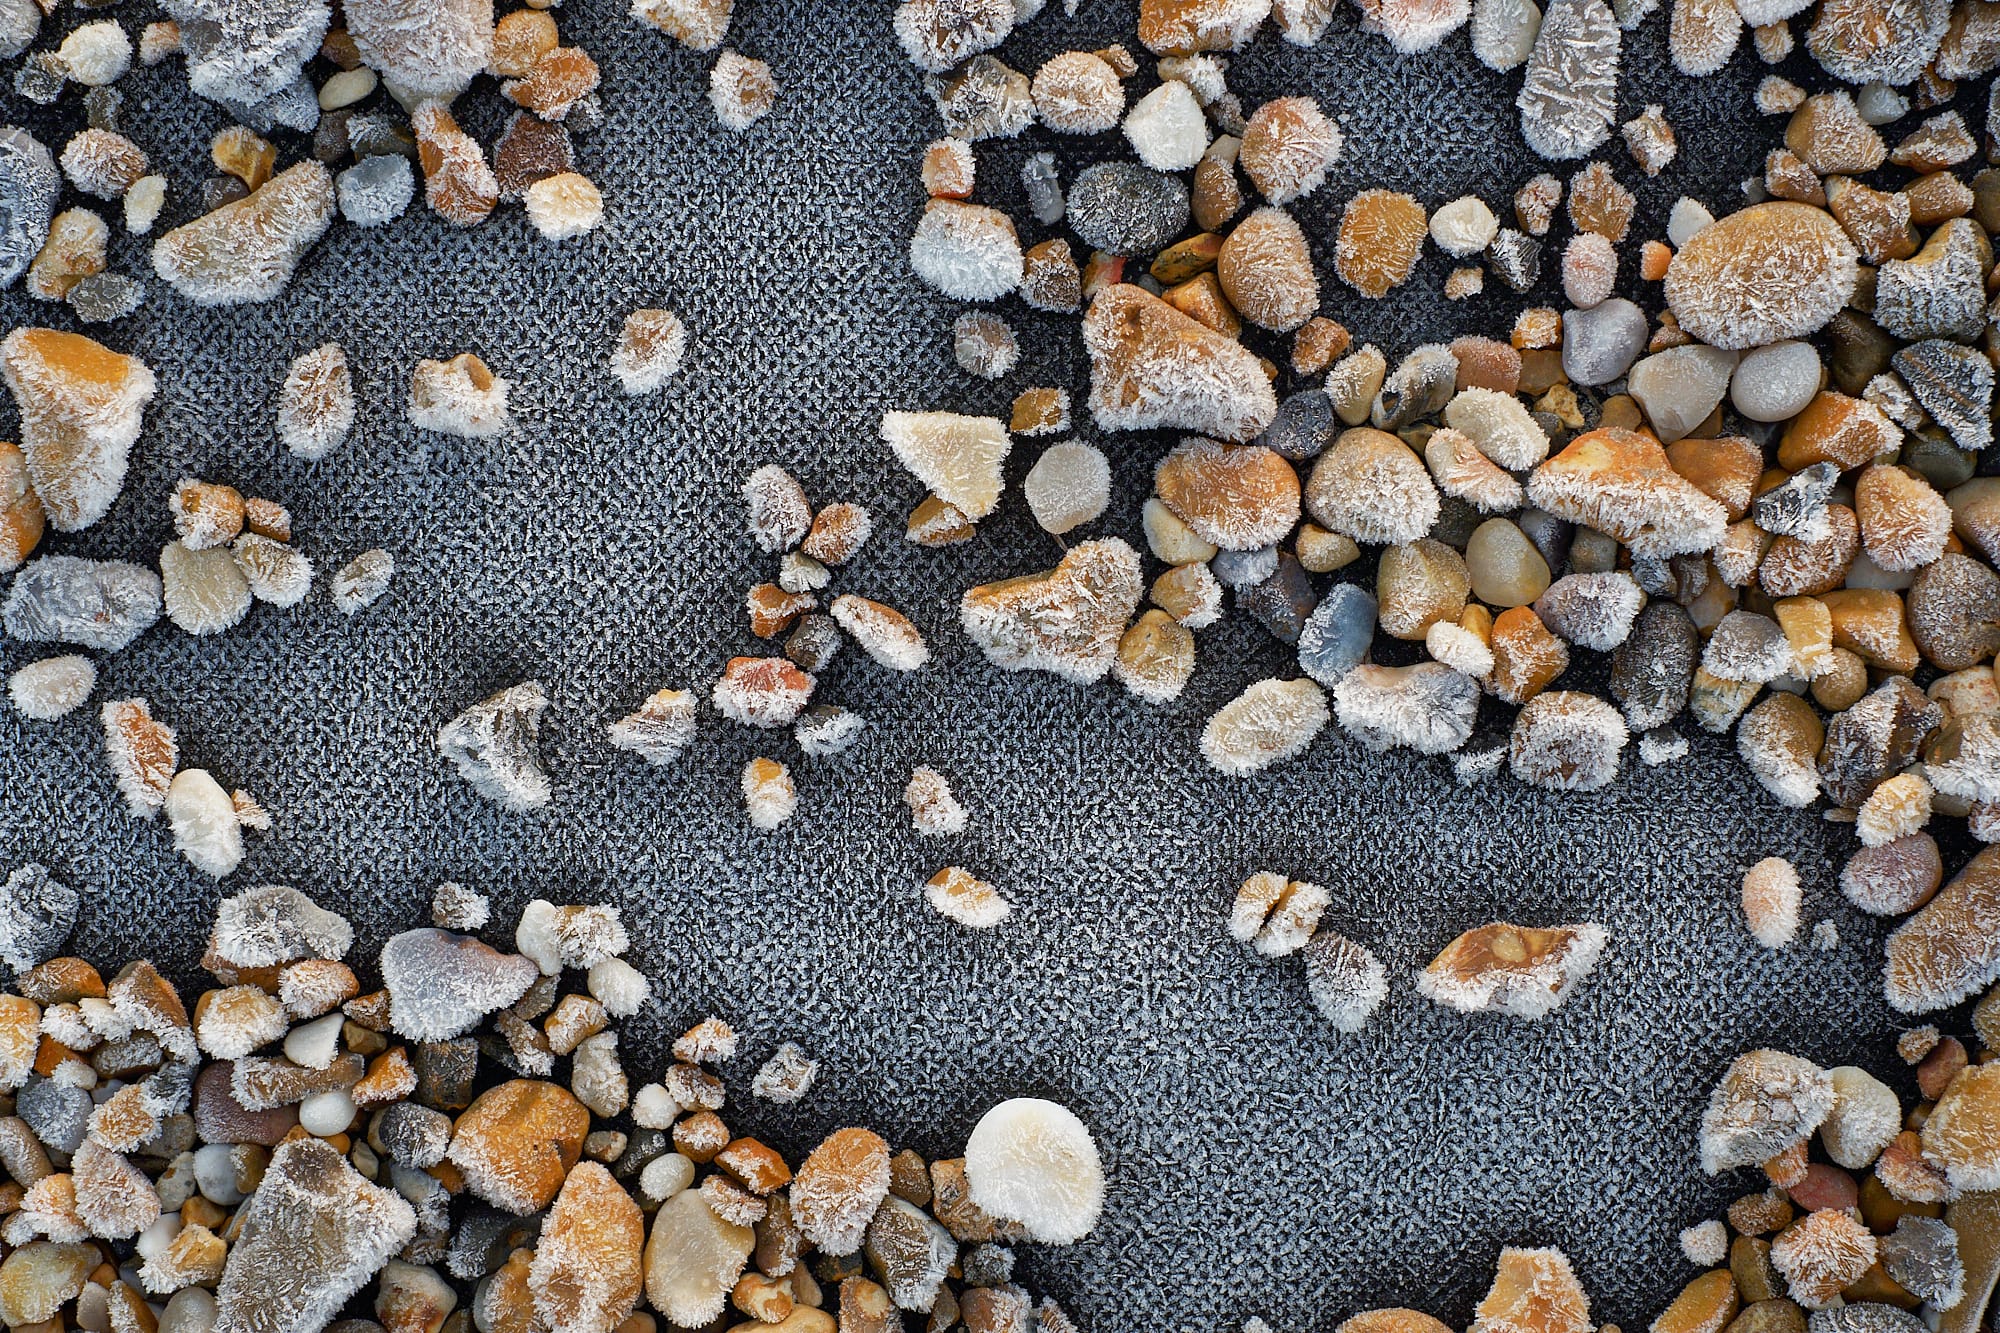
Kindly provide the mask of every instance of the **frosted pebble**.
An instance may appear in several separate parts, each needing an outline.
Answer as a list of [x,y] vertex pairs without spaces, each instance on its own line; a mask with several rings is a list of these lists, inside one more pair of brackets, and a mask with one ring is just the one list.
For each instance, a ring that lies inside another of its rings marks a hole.
[[1896,89],[1883,82],[1872,82],[1863,86],[1855,96],[1856,109],[1863,122],[1873,127],[1892,123],[1909,112],[1910,101]]
[[365,158],[354,166],[341,171],[336,179],[336,195],[342,216],[359,226],[378,226],[401,216],[414,198],[415,180],[409,161],[400,155],[382,154]]
[[1333,687],[1365,657],[1372,642],[1377,618],[1377,600],[1359,585],[1343,583],[1334,586],[1306,620],[1298,642],[1300,669],[1322,686]]
[[[1498,219],[1489,207],[1476,196],[1466,195],[1443,205],[1430,217],[1429,230],[1432,240],[1448,254],[1460,258],[1469,257],[1485,249],[1498,232]],[[1529,0],[1516,0],[1525,4]]]
[[1025,478],[1022,492],[1038,524],[1047,532],[1058,536],[1099,517],[1109,505],[1111,479],[1110,465],[1104,454],[1093,446],[1074,440],[1053,445],[1040,456]]
[[1145,166],[1161,172],[1190,169],[1199,162],[1209,143],[1206,117],[1191,87],[1177,80],[1168,80],[1136,102],[1124,118],[1124,133]]
[[1508,72],[1524,63],[1532,52],[1542,21],[1541,9],[1531,0],[1473,0],[1470,27],[1470,39],[1474,54],[1481,63],[1498,72]]
[[950,200],[934,200],[921,218],[909,246],[912,267],[925,282],[953,299],[991,302],[1018,287],[1023,273],[1023,255],[1014,225],[1007,215],[993,208]]
[[1094,1227],[1104,1202],[1104,1176],[1098,1150],[1087,1128],[1075,1114],[1057,1103],[1035,1098],[1016,1098],[997,1104],[983,1116],[966,1141],[965,1170],[970,1200],[996,1218],[1023,1223],[1036,1241],[1065,1245],[1082,1238]]
[[130,38],[118,23],[107,20],[83,24],[67,35],[57,52],[68,78],[88,87],[101,87],[113,83],[130,69],[133,48]]
[[1714,218],[1711,212],[1699,202],[1683,195],[1672,207],[1668,221],[1668,241],[1677,248],[1683,246],[1704,228],[1713,223]]
[[45,722],[59,719],[81,705],[88,697],[96,681],[96,671],[90,660],[80,655],[65,655],[38,660],[20,667],[9,677],[8,690],[15,707],[26,717]]
[[1737,365],[1730,383],[1730,398],[1737,411],[1750,420],[1761,422],[1786,421],[1802,412],[1819,390],[1822,368],[1818,353],[1809,343],[1785,339],[1745,353]]
[[1473,531],[1464,554],[1474,594],[1489,606],[1507,608],[1533,603],[1550,585],[1550,566],[1519,526],[1504,518],[1489,519]]

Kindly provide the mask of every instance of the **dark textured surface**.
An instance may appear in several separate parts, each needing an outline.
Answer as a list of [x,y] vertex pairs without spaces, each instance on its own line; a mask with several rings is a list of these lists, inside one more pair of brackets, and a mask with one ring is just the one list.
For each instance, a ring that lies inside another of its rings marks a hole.
[[[921,491],[876,439],[885,408],[999,412],[1024,386],[1087,383],[1073,320],[1003,307],[1024,338],[1023,366],[998,385],[973,382],[950,359],[951,305],[918,285],[902,253],[920,201],[915,158],[937,128],[918,76],[892,47],[886,5],[744,2],[731,44],[770,61],[784,87],[774,114],[741,137],[717,130],[705,99],[708,63],[631,24],[616,5],[571,3],[560,21],[604,66],[607,121],[577,152],[608,198],[606,225],[582,241],[542,243],[515,207],[464,233],[420,210],[374,233],[338,223],[279,301],[245,310],[197,311],[155,282],[143,312],[95,336],[144,356],[161,380],[122,500],[103,524],[45,549],[150,560],[171,534],[164,494],[190,473],[283,501],[322,575],[372,545],[396,554],[397,582],[375,608],[346,620],[323,595],[198,641],[165,624],[106,661],[91,705],[52,727],[0,708],[0,845],[10,863],[39,858],[88,895],[80,948],[104,964],[143,950],[190,976],[216,898],[256,882],[289,882],[353,916],[363,959],[392,931],[425,922],[432,885],[450,877],[492,894],[503,923],[531,896],[622,903],[657,998],[625,1043],[635,1076],[657,1073],[669,1036],[711,1011],[748,1033],[729,1122],[800,1153],[831,1127],[863,1122],[930,1155],[954,1155],[987,1104],[1023,1092],[1062,1099],[1093,1127],[1111,1172],[1105,1219],[1086,1244],[1029,1252],[1021,1273],[1096,1329],[1226,1327],[1258,1313],[1280,1330],[1323,1329],[1369,1305],[1409,1304],[1464,1322],[1502,1243],[1559,1243],[1572,1254],[1599,1318],[1641,1327],[1689,1276],[1674,1234],[1762,1180],[1701,1181],[1692,1149],[1699,1104],[1734,1053],[1769,1041],[1829,1063],[1894,1064],[1878,979],[1881,932],[1839,901],[1832,878],[1852,834],[1766,798],[1721,739],[1697,737],[1691,759],[1583,797],[1454,784],[1444,761],[1369,754],[1331,728],[1302,759],[1248,780],[1222,780],[1196,754],[1200,721],[1254,678],[1290,671],[1281,648],[1237,617],[1202,634],[1196,679],[1173,707],[991,668],[955,626],[962,588],[1058,558],[1013,489],[971,546],[923,552],[899,535]],[[730,655],[759,650],[742,626],[742,592],[772,570],[742,533],[736,486],[760,462],[790,466],[815,498],[868,504],[882,530],[835,584],[900,606],[931,636],[933,666],[895,677],[849,649],[821,679],[819,699],[860,708],[875,725],[849,758],[827,763],[708,715],[695,750],[664,771],[608,749],[601,730],[661,684],[707,685]],[[1497,209],[1538,165],[1519,142],[1510,77],[1476,66],[1462,31],[1429,58],[1396,58],[1344,8],[1316,51],[1264,39],[1231,68],[1246,107],[1283,92],[1316,94],[1347,130],[1348,151],[1325,188],[1295,209],[1327,262],[1341,202],[1369,184],[1411,189],[1432,206],[1477,188]],[[259,796],[278,824],[220,888],[173,855],[166,826],[126,817],[102,761],[97,704],[140,693],[179,731],[183,759]],[[1724,211],[1777,132],[1748,103],[1761,69],[1746,45],[1723,76],[1688,84],[1665,67],[1663,13],[1629,42],[1620,119],[1659,99],[1680,133],[1680,160],[1645,184],[1615,139],[1602,153],[1641,194],[1640,239],[1684,191]],[[1497,916],[1531,923],[1600,920],[1612,936],[1601,966],[1564,1009],[1537,1025],[1447,1014],[1416,998],[1406,978],[1457,932]],[[1221,928],[1235,885],[1264,866],[1330,886],[1328,925],[1369,944],[1392,969],[1392,996],[1365,1033],[1342,1039],[1311,1012],[1297,961],[1261,962]],[[436,727],[486,693],[532,677],[551,694],[543,745],[557,800],[527,818],[486,807],[432,751]],[[273,396],[288,358],[331,338],[347,346],[363,400],[355,440],[316,465],[287,457],[273,431]],[[1415,342],[1509,327],[1522,300],[1502,292],[1448,307],[1435,295],[1449,264],[1431,251],[1410,286],[1370,305],[1326,277],[1327,309],[1395,357]],[[514,383],[515,431],[491,443],[419,435],[401,415],[413,361],[474,349]],[[188,101],[177,62],[127,78],[128,128],[172,178],[167,224],[189,217],[221,111]],[[1800,863],[1809,919],[1838,923],[1839,950],[1765,953],[1739,924],[1740,868],[1773,852]],[[693,334],[687,368],[663,394],[627,400],[604,365],[623,314],[641,304],[676,308]],[[993,933],[964,933],[927,909],[913,887],[948,860],[1000,884],[1017,912]],[[1000,52],[1028,71],[1053,50],[1131,40],[1131,6],[1087,0],[1075,20],[1052,8]],[[967,833],[942,845],[917,839],[898,798],[912,763],[940,767],[973,814]],[[1080,432],[1114,457],[1114,506],[1098,530],[1140,541],[1136,516],[1161,439]],[[800,813],[774,834],[747,828],[737,775],[760,752],[794,765]],[[784,1038],[822,1059],[813,1094],[783,1114],[746,1097],[748,1074]],[[980,196],[1026,217],[1017,170],[1042,134],[979,148]],[[29,119],[54,147],[82,120],[74,95]],[[504,117],[484,82],[462,117],[488,143]],[[15,291],[0,297],[7,323],[69,320]],[[1121,141],[1062,142],[1064,176]],[[145,242],[120,236],[114,265],[150,277]],[[1007,474],[1017,484],[1040,442],[1021,441]],[[44,653],[7,643],[8,669]]]

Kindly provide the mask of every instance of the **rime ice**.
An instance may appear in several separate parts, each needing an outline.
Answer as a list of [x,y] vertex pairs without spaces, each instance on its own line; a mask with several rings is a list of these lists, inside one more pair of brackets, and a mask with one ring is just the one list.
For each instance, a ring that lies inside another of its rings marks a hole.
[[1496,1011],[1532,1021],[1554,1011],[1595,967],[1608,936],[1601,926],[1590,924],[1537,928],[1494,923],[1466,932],[1453,942],[1416,976],[1417,992],[1437,1003],[1464,1013]]
[[965,1167],[972,1202],[995,1217],[1023,1223],[1038,1242],[1068,1245],[1093,1229],[1104,1202],[1103,1172],[1095,1142],[1082,1122],[1064,1106],[1043,1099],[1017,1098],[992,1106],[973,1129],[966,1146]]
[[436,739],[437,749],[458,768],[459,774],[485,798],[520,813],[547,804],[553,795],[537,751],[538,722],[549,701],[538,682],[529,681],[498,692],[464,711],[439,730]]
[[345,351],[338,343],[328,343],[293,360],[279,393],[278,426],[280,438],[294,455],[311,460],[322,458],[346,439],[355,421],[354,393]]
[[1609,137],[1614,120],[1621,38],[1613,11],[1601,0],[1552,0],[1544,15],[1527,64],[1524,85],[1515,102],[1521,113],[1521,129],[1531,148],[1546,159],[1561,160],[1585,157]]
[[1232,776],[1245,776],[1302,752],[1329,720],[1330,710],[1324,693],[1312,680],[1271,680],[1256,681],[1212,716],[1203,729],[1200,746],[1203,755],[1217,770]]

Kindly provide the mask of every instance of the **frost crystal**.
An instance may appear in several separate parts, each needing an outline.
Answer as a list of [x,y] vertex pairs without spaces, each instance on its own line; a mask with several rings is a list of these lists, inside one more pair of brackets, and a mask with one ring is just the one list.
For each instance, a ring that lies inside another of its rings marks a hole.
[[304,64],[316,54],[330,22],[329,6],[322,0],[268,0],[250,5],[230,0],[169,0],[163,7],[177,25],[190,89],[198,95],[234,107],[253,108],[279,97],[298,83]]
[[258,969],[275,967],[307,959],[337,960],[345,956],[352,943],[353,929],[342,916],[317,906],[307,895],[287,886],[265,885],[236,894],[219,904],[207,947],[214,958],[236,969]]
[[1251,116],[1244,129],[1237,161],[1270,204],[1281,206],[1315,192],[1323,184],[1331,166],[1340,158],[1344,140],[1339,129],[1310,97],[1286,97],[1266,102]]
[[971,929],[987,929],[998,925],[1011,914],[1011,905],[994,886],[955,866],[948,866],[938,872],[922,887],[925,899],[936,912],[961,926]]
[[1718,1267],[1726,1261],[1729,1236],[1726,1224],[1719,1220],[1712,1219],[1683,1229],[1679,1234],[1679,1243],[1684,1256],[1690,1263],[1702,1268]]
[[9,677],[8,689],[15,708],[25,716],[38,721],[55,721],[82,705],[87,699],[96,682],[96,671],[89,659],[80,655],[62,655],[22,665]]
[[462,353],[448,361],[420,359],[413,370],[407,412],[410,423],[417,428],[470,439],[493,438],[509,427],[507,406],[511,382],[494,374],[479,357],[471,353]]
[[323,1327],[416,1232],[415,1211],[397,1194],[368,1183],[326,1142],[309,1138],[277,1146],[255,1194],[244,1206],[219,1284],[214,1333],[267,1333],[270,1329]]
[[767,63],[725,49],[718,57],[710,76],[709,101],[724,128],[740,133],[768,114],[774,104],[779,87]]
[[1590,923],[1543,928],[1523,927],[1497,922],[1471,930],[1456,939],[1416,976],[1416,990],[1428,999],[1462,1013],[1499,1012],[1528,1020],[1541,1019],[1560,1005],[1595,966],[1608,938],[1602,926]]
[[1049,1244],[1067,1244],[1080,1239],[1094,1227],[1104,1201],[1104,1177],[1098,1150],[1086,1126],[1064,1106],[1043,1099],[1017,1098],[999,1103],[986,1112],[967,1139],[965,1169],[971,1202],[996,1218],[1023,1223],[1035,1240]]
[[1613,572],[1569,574],[1553,583],[1533,605],[1538,616],[1551,631],[1572,644],[1601,652],[1613,651],[1625,642],[1647,598],[1629,573]]
[[663,688],[652,695],[636,710],[608,727],[608,740],[616,748],[638,754],[649,764],[657,766],[670,762],[694,739],[696,729],[694,696],[685,690]]
[[911,238],[909,250],[912,269],[929,285],[953,299],[980,302],[996,300],[1014,291],[1023,276],[1023,254],[1014,224],[1006,214],[994,208],[947,199],[931,200]]
[[1674,0],[1669,28],[1669,51],[1675,66],[1681,73],[1693,77],[1702,77],[1715,73],[1725,66],[1739,43],[1744,23],[1733,0]]
[[406,211],[415,194],[415,178],[408,159],[394,154],[370,156],[336,176],[336,195],[341,214],[354,224],[366,227],[379,226],[400,216]]
[[188,768],[177,773],[170,784],[164,809],[174,834],[174,846],[193,866],[218,879],[226,876],[240,864],[244,853],[239,815],[230,794],[205,770]]
[[1012,30],[1017,18],[1014,0],[904,0],[896,9],[893,24],[898,41],[917,68],[932,72],[948,71],[973,55],[1001,44]]
[[0,368],[20,414],[21,445],[29,478],[53,528],[64,533],[88,527],[104,515],[121,492],[131,447],[140,433],[142,413],[158,387],[152,371],[138,358],[117,353],[81,335],[23,327],[0,339]]
[[1548,160],[1583,158],[1608,138],[1614,122],[1621,37],[1613,11],[1601,0],[1551,0],[1529,57],[1523,87],[1516,100],[1524,136],[1533,150]]
[[26,130],[13,127],[0,128],[0,288],[9,287],[25,272],[47,239],[62,180],[50,152]]
[[788,1041],[781,1044],[754,1076],[751,1085],[752,1094],[761,1099],[784,1105],[795,1103],[809,1090],[818,1072],[818,1063],[810,1058],[797,1044]]
[[[1498,220],[1490,208],[1476,196],[1466,195],[1441,206],[1430,216],[1429,229],[1432,240],[1450,256],[1466,258],[1482,252],[1498,233]],[[1507,3],[1532,4],[1532,0],[1502,0]],[[1475,37],[1478,20],[1475,16]]]
[[1145,166],[1159,172],[1183,171],[1197,165],[1209,144],[1207,121],[1199,101],[1187,84],[1170,78],[1135,103],[1125,117],[1124,134]]
[[435,741],[439,752],[454,763],[459,773],[481,795],[507,809],[522,812],[548,804],[553,795],[536,750],[539,719],[549,700],[538,682],[529,681],[508,688],[465,710],[439,730]]
[[173,730],[152,718],[146,700],[136,698],[105,703],[101,711],[107,761],[129,812],[141,818],[149,818],[163,806],[179,758]]
[[22,642],[56,641],[107,651],[120,650],[158,620],[162,606],[162,585],[159,576],[140,565],[119,561],[93,561],[71,556],[45,556],[27,563],[16,576],[0,610],[0,622],[9,637]]
[[345,440],[355,421],[354,393],[345,351],[338,343],[328,343],[294,360],[281,387],[278,411],[278,432],[292,454],[311,460],[322,458]]
[[1547,455],[1550,445],[1548,434],[1516,396],[1491,389],[1472,387],[1459,391],[1445,407],[1447,425],[1469,437],[1482,453],[1502,468],[1513,471],[1537,466]]
[[996,509],[1003,484],[1001,468],[1012,443],[1005,426],[998,418],[966,416],[945,412],[893,412],[884,413],[880,434],[902,464],[939,497],[976,522]]
[[677,40],[690,50],[705,51],[716,49],[725,37],[732,14],[734,0],[631,0],[630,13],[634,19],[652,24]]
[[745,767],[742,777],[742,789],[746,812],[752,826],[761,830],[774,829],[789,819],[796,810],[797,794],[788,769],[783,765],[769,758],[759,757],[751,760]]
[[1119,641],[1139,602],[1143,588],[1138,554],[1121,539],[1084,542],[1068,552],[1055,570],[970,588],[960,601],[960,620],[968,635],[983,648],[989,659],[1009,670],[1042,669],[1081,683],[1101,679],[1116,659]]
[[502,954],[477,939],[429,927],[398,933],[383,944],[379,967],[390,998],[391,1024],[398,1033],[420,1041],[444,1041],[471,1029],[482,1017],[519,1000],[542,972],[533,961],[519,955]]
[[746,478],[742,489],[749,531],[760,549],[769,552],[789,550],[804,539],[811,527],[812,511],[803,487],[784,469],[774,464],[766,464],[756,469]]
[[1614,707],[1591,695],[1573,691],[1546,691],[1529,700],[1515,720],[1510,747],[1510,768],[1517,779],[1552,790],[1594,791],[1604,787],[1616,777],[1620,755],[1629,735],[1626,724]]
[[1341,677],[1333,690],[1340,725],[1377,752],[1402,745],[1428,755],[1456,751],[1469,739],[1476,721],[1480,692],[1477,681],[1437,661],[1398,668],[1368,664],[1358,665]]
[[1204,757],[1222,773],[1243,777],[1302,752],[1329,720],[1330,712],[1324,692],[1313,681],[1265,679],[1252,684],[1208,720],[1199,743]]
[[447,102],[465,90],[474,77],[492,64],[493,0],[434,0],[415,10],[396,0],[353,0],[342,8],[346,25],[364,61],[381,74],[390,91],[408,106],[435,98]]
[[1302,949],[1309,994],[1320,1014],[1341,1033],[1359,1032],[1387,995],[1387,972],[1373,953],[1364,946],[1330,931],[1321,931]]

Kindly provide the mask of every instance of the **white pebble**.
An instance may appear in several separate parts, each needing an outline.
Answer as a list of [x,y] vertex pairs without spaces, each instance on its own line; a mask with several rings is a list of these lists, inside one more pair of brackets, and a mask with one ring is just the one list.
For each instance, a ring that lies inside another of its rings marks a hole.
[[357,1109],[348,1091],[337,1089],[308,1096],[299,1105],[300,1125],[310,1133],[324,1137],[344,1132],[353,1121]]
[[1179,80],[1169,80],[1140,99],[1127,113],[1123,131],[1144,164],[1151,169],[1164,172],[1186,170],[1198,164],[1209,143],[1206,118],[1194,91]]
[[1100,449],[1072,439],[1052,446],[1042,454],[1024,479],[1023,494],[1038,524],[1049,533],[1059,535],[1098,518],[1107,508],[1110,496],[1111,473],[1108,461]]
[[1728,1232],[1724,1222],[1712,1219],[1683,1229],[1678,1235],[1683,1254],[1691,1263],[1702,1268],[1712,1268],[1721,1265],[1727,1258]]
[[89,659],[80,655],[63,655],[32,662],[17,669],[9,679],[8,690],[14,705],[24,716],[39,721],[54,721],[74,710],[88,698],[96,679],[95,668]]
[[670,1128],[683,1109],[663,1087],[656,1083],[649,1083],[639,1088],[631,1100],[631,1111],[634,1122],[638,1127],[665,1130]]
[[611,1016],[622,1019],[636,1014],[650,996],[650,985],[644,975],[622,959],[613,957],[599,962],[589,968],[586,975],[586,984],[590,994],[600,1002]]
[[1471,256],[1485,249],[1498,233],[1498,219],[1489,207],[1476,196],[1467,195],[1443,205],[1433,213],[1430,222],[1430,234],[1434,242],[1449,255],[1460,258]]
[[328,1068],[337,1053],[344,1015],[337,1011],[293,1028],[283,1041],[284,1056],[300,1065],[316,1070]]
[[693,1162],[678,1152],[670,1152],[654,1159],[641,1170],[639,1183],[640,1191],[647,1199],[662,1202],[677,1195],[689,1187],[695,1175]]
[[1818,351],[1806,342],[1787,340],[1766,345],[1744,354],[1731,380],[1730,397],[1737,410],[1748,419],[1761,422],[1787,421],[1805,408],[1819,390],[1822,369]]
[[226,1144],[210,1144],[195,1151],[194,1168],[196,1185],[202,1195],[210,1201],[224,1207],[230,1207],[241,1201],[243,1196],[236,1186],[236,1171],[233,1159],[234,1146]]
[[1676,248],[1682,247],[1703,229],[1714,222],[1713,214],[1703,205],[1690,197],[1684,196],[1677,200],[1670,211],[1668,223],[1668,240]]
[[70,33],[61,44],[58,55],[68,76],[79,84],[92,87],[108,85],[122,76],[130,67],[133,50],[130,39],[121,26],[114,21],[104,20],[82,25]]
[[1038,1242],[1066,1245],[1085,1236],[1097,1222],[1104,1198],[1104,1178],[1098,1150],[1088,1130],[1073,1112],[1054,1102],[1036,1098],[1014,1098],[994,1106],[981,1118],[967,1141],[964,1160],[971,1201],[995,1217],[1021,1222]]

